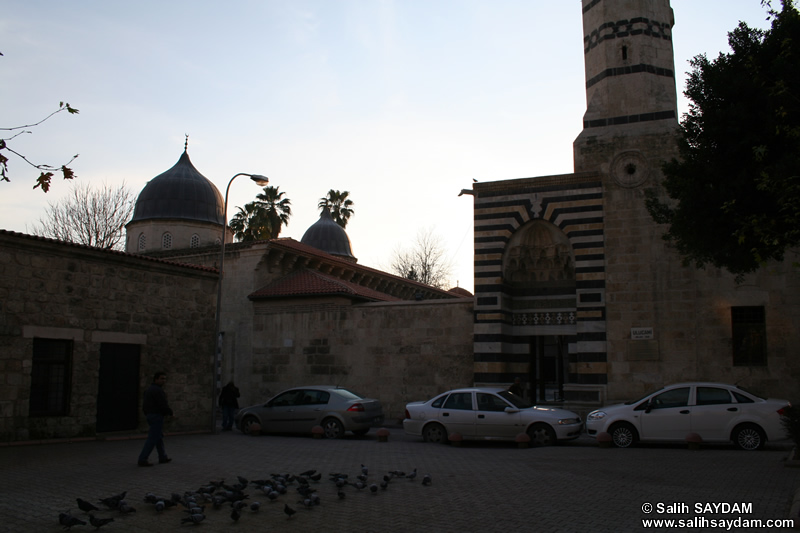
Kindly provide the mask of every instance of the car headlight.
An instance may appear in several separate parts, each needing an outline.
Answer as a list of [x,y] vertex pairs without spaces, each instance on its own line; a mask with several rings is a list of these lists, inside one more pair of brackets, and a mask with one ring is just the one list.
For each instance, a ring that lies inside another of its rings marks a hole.
[[607,416],[605,412],[601,411],[592,411],[587,417],[587,421],[590,421],[601,420]]
[[580,418],[569,418],[565,419],[559,419],[558,422],[559,425],[571,425],[578,424],[582,421],[581,420]]

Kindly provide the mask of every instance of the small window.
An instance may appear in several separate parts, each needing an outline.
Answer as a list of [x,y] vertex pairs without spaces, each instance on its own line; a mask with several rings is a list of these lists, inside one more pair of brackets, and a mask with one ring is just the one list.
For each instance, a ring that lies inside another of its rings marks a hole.
[[753,399],[740,393],[734,391],[733,394],[735,398],[737,403],[754,403]]
[[696,405],[704,405],[727,404],[732,403],[730,394],[728,390],[714,387],[698,387],[697,392]]
[[190,241],[190,248],[195,248],[199,247],[200,243],[200,239],[199,235],[195,234],[193,234]]
[[761,306],[731,307],[733,359],[733,366],[767,366],[767,353],[765,307]]
[[687,406],[689,397],[689,387],[669,390],[656,396],[651,400],[650,405],[651,409],[661,409]]
[[29,416],[60,416],[68,414],[70,390],[71,358],[73,349],[71,340],[33,338],[33,351],[29,411]]
[[461,410],[472,410],[472,393],[466,392],[468,393],[452,393],[447,399],[444,405],[444,409]]
[[146,248],[146,238],[144,233],[141,233],[138,238],[138,250],[143,252]]
[[447,396],[445,395],[444,395],[437,398],[432,402],[431,406],[434,408],[441,408]]
[[165,249],[171,249],[172,245],[172,235],[168,232],[163,234],[162,239],[162,248]]
[[626,46],[622,46],[622,58],[623,60],[627,60],[628,58],[628,47]]

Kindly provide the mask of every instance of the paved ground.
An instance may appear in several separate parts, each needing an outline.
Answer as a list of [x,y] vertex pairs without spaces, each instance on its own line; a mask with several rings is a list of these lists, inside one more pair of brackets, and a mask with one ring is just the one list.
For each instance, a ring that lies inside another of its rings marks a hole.
[[[393,427],[388,443],[378,442],[373,433],[364,438],[333,441],[299,437],[275,436],[248,437],[236,432],[167,437],[167,449],[174,462],[149,468],[136,467],[136,459],[144,440],[136,439],[0,447],[0,522],[5,532],[59,532],[58,513],[70,510],[75,517],[88,518],[76,506],[77,497],[97,503],[99,499],[127,491],[127,500],[138,512],[126,515],[104,509],[96,515],[115,519],[100,531],[159,533],[195,529],[206,532],[254,531],[413,532],[426,530],[446,532],[501,531],[643,531],[642,518],[713,520],[786,519],[800,480],[800,468],[785,467],[786,447],[770,448],[762,452],[743,452],[723,447],[693,451],[680,447],[650,446],[626,450],[597,448],[588,437],[561,446],[539,449],[518,449],[515,444],[479,443],[460,447],[426,444]],[[258,488],[248,488],[249,500],[263,502],[257,514],[246,509],[237,523],[230,518],[230,507],[205,508],[206,519],[198,525],[180,523],[188,515],[176,507],[159,513],[142,499],[150,491],[163,496],[195,490],[211,481],[267,478],[272,473],[298,473],[312,468],[325,474],[316,485],[322,504],[309,509],[302,506],[295,488],[271,504]],[[348,473],[353,480],[363,463],[370,468],[369,480],[378,483],[390,470],[418,471],[417,480],[397,479],[375,494],[349,486],[344,500],[336,498],[334,485],[325,478],[332,472]],[[696,512],[695,503],[745,504],[751,506],[729,514]],[[643,513],[643,504],[687,504],[689,511],[679,514]],[[737,531],[776,531],[780,528],[732,527]],[[298,512],[290,519],[282,512],[286,502]],[[424,487],[419,481],[423,474],[431,474],[433,484]],[[73,527],[72,532],[94,530],[88,525]],[[695,531],[727,529],[694,527]],[[679,531],[679,527],[652,530]]]

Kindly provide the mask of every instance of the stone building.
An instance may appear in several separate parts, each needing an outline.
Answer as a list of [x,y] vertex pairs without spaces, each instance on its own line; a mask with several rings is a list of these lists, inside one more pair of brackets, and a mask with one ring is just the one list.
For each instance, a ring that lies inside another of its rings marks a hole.
[[141,414],[141,393],[157,371],[169,371],[168,394],[174,409],[182,415],[169,429],[209,427],[212,379],[210,357],[200,357],[213,345],[215,270],[71,244],[0,230],[0,441],[59,438],[91,437],[99,433],[134,430],[146,427]]
[[796,398],[800,368],[795,346],[800,342],[800,281],[791,256],[783,263],[771,263],[739,284],[725,271],[682,266],[681,258],[660,239],[664,229],[654,224],[645,207],[645,191],[656,188],[661,178],[661,163],[676,156],[677,103],[672,40],[673,13],[668,0],[582,0],[587,107],[581,132],[574,143],[574,174],[478,183],[474,187],[475,247],[475,383],[507,383],[516,376],[525,376],[533,397],[541,401],[561,400],[577,409],[638,396],[656,387],[678,381],[705,380],[737,383],[761,393],[786,398]]

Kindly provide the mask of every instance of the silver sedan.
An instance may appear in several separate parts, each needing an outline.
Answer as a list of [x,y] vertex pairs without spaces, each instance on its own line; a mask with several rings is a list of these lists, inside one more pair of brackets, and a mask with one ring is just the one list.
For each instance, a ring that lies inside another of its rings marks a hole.
[[314,426],[322,426],[326,438],[342,438],[347,430],[357,435],[365,435],[370,428],[383,422],[384,418],[381,404],[378,400],[366,398],[347,389],[331,386],[309,386],[293,388],[283,391],[265,403],[244,408],[237,413],[235,420],[237,428],[246,434],[250,433],[253,424],[258,423],[264,433],[300,433],[309,434]]
[[513,440],[521,433],[527,433],[531,439],[531,444],[535,446],[550,445],[560,441],[578,438],[582,430],[582,421],[579,415],[571,411],[558,408],[531,406],[521,398],[501,388],[475,387],[454,390],[441,394],[425,402],[414,402],[407,404],[403,426],[407,434],[418,436],[429,442],[448,442],[448,435],[458,433],[466,440]]

